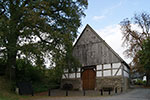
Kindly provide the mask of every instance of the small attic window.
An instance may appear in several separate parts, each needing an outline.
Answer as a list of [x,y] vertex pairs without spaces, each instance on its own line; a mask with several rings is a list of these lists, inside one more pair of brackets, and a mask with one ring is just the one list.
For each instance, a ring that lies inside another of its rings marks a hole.
[[88,29],[85,31],[90,31]]

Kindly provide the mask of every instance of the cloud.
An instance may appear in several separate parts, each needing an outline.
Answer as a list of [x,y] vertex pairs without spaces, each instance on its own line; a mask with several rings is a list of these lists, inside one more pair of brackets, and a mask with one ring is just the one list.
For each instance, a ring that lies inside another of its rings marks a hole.
[[122,39],[122,35],[123,36],[121,32],[120,27],[119,25],[109,25],[111,26],[107,26],[102,29],[96,30],[99,35],[106,41],[106,44],[107,42],[109,46],[112,47],[113,50],[120,55],[121,59],[122,58],[128,63],[132,60],[126,57],[125,56],[124,54],[123,56],[123,52],[124,52],[126,48],[122,47],[122,41],[123,43]]
[[97,16],[93,16],[93,18],[91,18],[95,21],[98,21],[103,19],[107,17],[106,16],[110,15],[111,13],[112,15],[112,11],[117,8],[122,6],[122,5],[125,0],[120,0],[120,2],[112,6],[108,7],[102,11],[101,15]]
[[93,16],[93,20],[97,21],[105,18],[105,16]]

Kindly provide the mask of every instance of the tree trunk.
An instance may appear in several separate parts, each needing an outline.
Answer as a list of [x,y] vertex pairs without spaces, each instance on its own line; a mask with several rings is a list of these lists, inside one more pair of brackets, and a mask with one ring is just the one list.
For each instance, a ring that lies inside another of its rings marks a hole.
[[12,77],[14,80],[16,75],[15,73],[16,67],[16,63],[17,49],[16,44],[17,46],[17,38],[18,38],[15,31],[13,29],[15,28],[12,28],[10,32],[8,37],[7,38],[8,41],[7,46],[7,63],[6,74],[10,79],[11,81]]
[[11,19],[10,22],[9,26],[9,30],[8,34],[7,39],[8,42],[6,47],[7,49],[7,65],[6,74],[10,79],[11,81],[12,77],[14,80],[16,76],[15,70],[16,72],[16,64],[17,48],[17,43],[19,31],[17,29],[17,22],[18,20],[16,18],[15,13],[16,15],[15,8],[15,7],[12,3],[10,6],[10,9],[14,9],[10,11],[11,16],[10,19]]
[[7,62],[6,75],[10,80],[15,79],[16,75],[15,71],[16,69],[16,59],[17,51],[15,50],[8,50]]

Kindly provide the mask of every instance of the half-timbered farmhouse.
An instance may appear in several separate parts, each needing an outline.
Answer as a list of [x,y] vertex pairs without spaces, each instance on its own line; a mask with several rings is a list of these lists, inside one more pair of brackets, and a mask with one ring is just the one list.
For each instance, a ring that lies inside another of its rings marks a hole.
[[75,89],[83,90],[84,89],[89,90],[93,89],[94,90],[98,90],[104,87],[110,87],[115,88],[122,89],[126,90],[129,86],[129,75],[130,69],[127,63],[110,47],[89,25],[87,25],[81,34],[74,46],[73,52],[73,56],[77,59],[78,59],[82,66],[80,67],[76,73],[69,73],[66,69],[65,73],[66,75],[62,77],[61,87],[62,85],[62,88],[64,84],[72,84],[74,90]]

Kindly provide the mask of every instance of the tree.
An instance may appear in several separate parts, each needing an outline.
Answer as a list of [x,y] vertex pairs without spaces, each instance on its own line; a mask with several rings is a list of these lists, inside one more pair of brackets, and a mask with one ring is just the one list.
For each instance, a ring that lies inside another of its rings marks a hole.
[[[139,64],[140,60],[141,60],[140,58],[139,51],[144,50],[143,44],[146,39],[147,41],[150,37],[150,15],[147,13],[144,12],[140,14],[135,14],[133,18],[129,20],[128,18],[124,19],[120,24],[121,26],[121,30],[123,34],[123,45],[127,47],[126,52],[125,50],[125,54],[129,57],[132,58],[132,62],[131,62],[134,67],[138,72],[145,73],[144,67]],[[148,74],[147,77],[149,77]]]
[[146,85],[150,85],[150,39],[148,39],[144,41],[143,44],[142,48],[144,49],[138,51],[140,52],[138,52],[139,58],[139,62],[137,63],[139,67],[140,66],[142,68],[145,73],[147,77],[146,76],[147,80],[146,78],[147,82]]
[[22,59],[22,58],[30,61],[34,64],[41,63],[41,65],[44,64],[45,58],[51,60],[51,63],[55,63],[66,55],[66,50],[68,42],[73,42],[76,37],[77,30],[78,28],[81,24],[81,16],[85,16],[84,11],[87,7],[87,1],[85,0],[0,0],[0,54],[1,58],[5,58],[7,63],[7,69],[10,73],[12,68],[18,69],[16,67],[16,59]]

